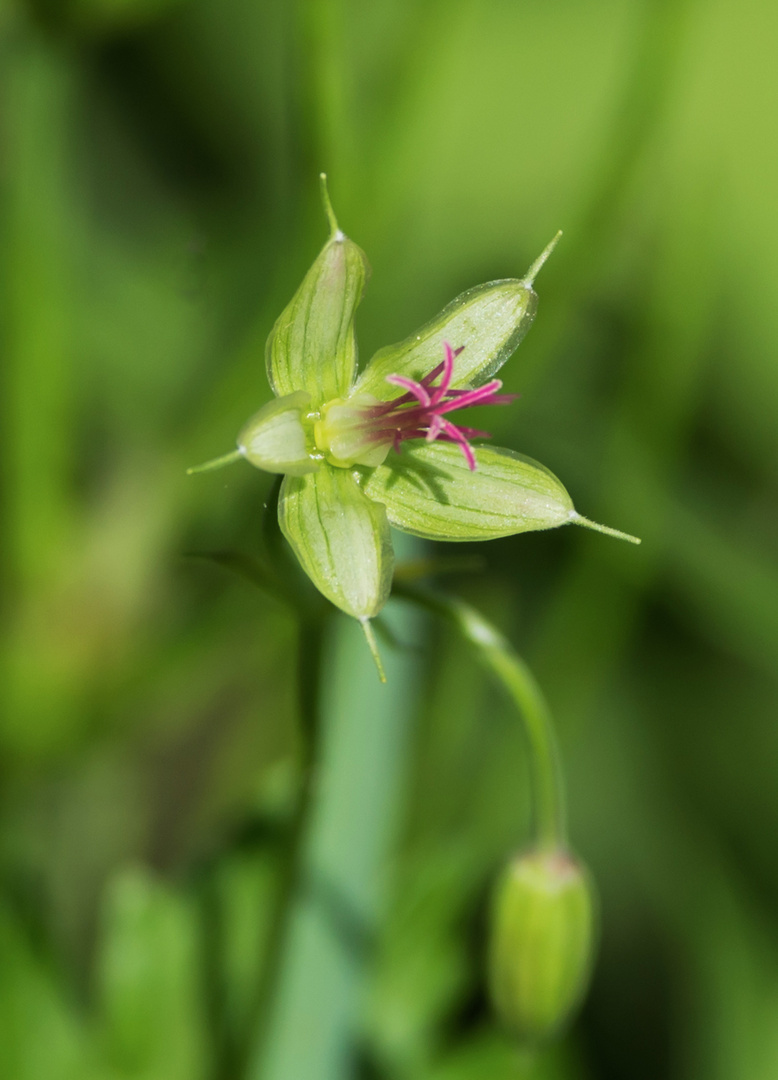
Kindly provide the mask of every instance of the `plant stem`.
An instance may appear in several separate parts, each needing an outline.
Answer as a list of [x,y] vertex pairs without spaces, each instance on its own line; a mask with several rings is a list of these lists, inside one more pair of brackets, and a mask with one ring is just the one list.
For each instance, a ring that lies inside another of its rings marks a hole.
[[515,652],[507,640],[479,612],[462,601],[395,582],[394,595],[404,598],[440,615],[455,625],[465,639],[476,647],[481,660],[503,685],[523,719],[529,750],[529,758],[534,807],[535,846],[543,850],[557,850],[565,847],[567,838],[565,794],[558,747],[550,711],[541,690],[527,665]]

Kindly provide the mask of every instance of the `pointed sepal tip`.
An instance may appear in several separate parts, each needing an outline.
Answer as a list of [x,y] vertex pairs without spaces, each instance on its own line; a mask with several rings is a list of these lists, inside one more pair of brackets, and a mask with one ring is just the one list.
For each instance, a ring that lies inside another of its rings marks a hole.
[[369,618],[360,618],[359,621],[363,631],[369,649],[377,669],[379,679],[381,683],[386,684],[387,680],[383,664],[378,647],[377,641]]
[[244,454],[240,448],[229,453],[200,465],[189,467],[186,471],[186,475],[190,475],[217,470],[227,466],[243,458]]
[[560,229],[532,264],[522,279],[525,285],[532,286],[537,275],[547,260],[554,250],[562,235],[564,235]]
[[574,511],[569,518],[572,523],[630,543],[634,545],[641,545],[642,539],[617,529],[594,522],[580,515]]

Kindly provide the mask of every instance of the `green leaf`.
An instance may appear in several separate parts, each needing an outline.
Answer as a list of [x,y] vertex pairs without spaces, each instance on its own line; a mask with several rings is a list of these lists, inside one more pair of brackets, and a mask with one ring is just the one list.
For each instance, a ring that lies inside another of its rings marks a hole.
[[91,1067],[90,1031],[78,1009],[74,1006],[69,988],[61,986],[52,965],[40,954],[44,951],[34,946],[25,930],[4,900],[0,900],[0,1076],[12,1080],[95,1080],[97,1074]]
[[383,606],[390,592],[393,567],[393,553],[385,508],[366,497],[351,471],[323,464],[318,472],[301,477],[285,477],[279,499],[279,521],[281,529],[304,569],[321,593],[346,613],[363,620],[373,617]]
[[458,388],[483,383],[506,362],[528,331],[537,310],[537,295],[524,280],[506,279],[481,285],[462,293],[441,311],[437,317],[402,342],[383,348],[376,353],[356,382],[355,392],[372,394],[382,399],[397,395],[397,390],[385,381],[388,375],[399,374],[418,381],[443,361],[445,342],[462,351],[456,358],[452,386]]
[[364,490],[368,497],[384,504],[390,523],[400,529],[425,538],[454,541],[486,540],[521,532],[553,528],[578,519],[569,495],[558,479],[547,469],[531,459],[509,450],[482,446],[476,448],[477,470],[470,471],[458,447],[450,443],[437,442],[406,449],[399,455],[394,453],[365,480]]
[[310,393],[314,407],[348,393],[356,371],[357,350],[354,327],[354,316],[369,275],[369,265],[363,251],[336,228],[290,302],[276,321],[266,346],[267,376],[276,395],[281,396],[303,390]]

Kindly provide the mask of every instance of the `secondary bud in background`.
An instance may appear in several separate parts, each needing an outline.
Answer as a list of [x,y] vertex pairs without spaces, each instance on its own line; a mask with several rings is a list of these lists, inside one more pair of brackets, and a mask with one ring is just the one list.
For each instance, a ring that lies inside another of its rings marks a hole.
[[585,994],[592,966],[595,932],[595,902],[590,876],[584,867],[565,851],[532,851],[513,859],[498,882],[492,912],[489,949],[489,976],[491,996],[500,1019],[517,1034],[529,1040],[538,1041],[551,1037],[569,1020]]

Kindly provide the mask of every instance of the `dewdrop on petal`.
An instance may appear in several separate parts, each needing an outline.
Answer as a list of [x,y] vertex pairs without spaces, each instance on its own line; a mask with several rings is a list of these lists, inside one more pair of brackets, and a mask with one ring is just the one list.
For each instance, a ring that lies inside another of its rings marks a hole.
[[580,863],[565,851],[532,851],[512,859],[497,885],[491,917],[489,949],[489,981],[492,1000],[500,1020],[519,1037],[532,1042],[542,1041],[554,1036],[571,1018],[585,995],[591,971],[595,944],[595,901],[589,874]]

